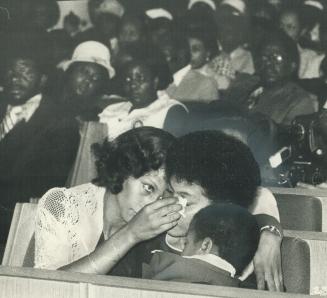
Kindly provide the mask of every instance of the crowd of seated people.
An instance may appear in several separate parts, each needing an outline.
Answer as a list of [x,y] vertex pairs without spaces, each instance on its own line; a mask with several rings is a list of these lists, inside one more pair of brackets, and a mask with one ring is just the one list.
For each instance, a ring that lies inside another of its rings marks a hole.
[[[5,245],[15,204],[39,198],[36,220],[34,262],[36,268],[192,282],[283,291],[280,248],[283,235],[275,198],[266,186],[279,178],[268,159],[285,144],[285,133],[299,117],[308,115],[319,122],[320,139],[327,149],[327,57],[327,4],[323,1],[288,0],[280,1],[256,0],[185,0],[175,12],[170,1],[153,1],[151,5],[125,0],[87,0],[91,26],[83,31],[79,29],[79,20],[72,12],[65,18],[63,28],[52,29],[61,14],[56,0],[29,0],[23,5],[17,0],[6,3],[0,10],[0,37],[2,41],[0,51],[0,244]],[[85,184],[72,187],[68,183],[82,145],[82,126],[90,122],[107,126],[107,137],[92,146],[97,174]],[[187,269],[198,267],[197,273]]]

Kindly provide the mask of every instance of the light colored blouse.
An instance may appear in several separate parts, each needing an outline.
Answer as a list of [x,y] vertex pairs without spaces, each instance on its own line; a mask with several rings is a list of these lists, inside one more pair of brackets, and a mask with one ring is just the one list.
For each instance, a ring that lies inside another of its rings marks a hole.
[[132,109],[133,105],[131,102],[123,102],[110,105],[99,115],[99,122],[107,125],[108,129],[108,137],[111,141],[121,134],[135,127],[142,126],[150,126],[159,128],[163,128],[168,111],[173,107],[182,105],[187,113],[186,107],[176,100],[172,99],[165,93],[158,93],[159,98],[146,107],[138,109]]
[[105,188],[99,187],[93,184],[89,183],[70,188],[54,188],[48,191],[41,199],[38,204],[36,219],[35,240],[35,268],[46,269],[57,269],[73,262],[85,256],[94,250],[99,240],[103,230],[103,205],[105,192]]
[[171,97],[186,103],[193,102],[197,102],[208,103],[215,100],[219,99],[219,93],[217,83],[214,78],[208,76],[203,74],[197,70],[191,69],[191,65],[187,65],[187,66],[178,71],[174,75],[174,81],[166,90],[167,94]]

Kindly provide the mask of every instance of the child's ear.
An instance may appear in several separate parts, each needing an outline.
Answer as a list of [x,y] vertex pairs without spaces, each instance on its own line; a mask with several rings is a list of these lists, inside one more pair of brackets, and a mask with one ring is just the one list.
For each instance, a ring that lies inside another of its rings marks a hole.
[[208,254],[210,253],[212,249],[213,243],[211,239],[212,238],[207,237],[203,240],[200,250],[201,254]]

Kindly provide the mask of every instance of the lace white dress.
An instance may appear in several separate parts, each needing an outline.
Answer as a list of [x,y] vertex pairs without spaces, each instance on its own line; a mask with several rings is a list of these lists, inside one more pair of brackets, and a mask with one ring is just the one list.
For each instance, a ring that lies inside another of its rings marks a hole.
[[89,183],[70,188],[55,188],[48,191],[39,202],[36,217],[35,242],[35,268],[50,269],[57,269],[75,261],[94,251],[103,231],[103,205],[105,192],[105,188],[99,187],[93,184]]

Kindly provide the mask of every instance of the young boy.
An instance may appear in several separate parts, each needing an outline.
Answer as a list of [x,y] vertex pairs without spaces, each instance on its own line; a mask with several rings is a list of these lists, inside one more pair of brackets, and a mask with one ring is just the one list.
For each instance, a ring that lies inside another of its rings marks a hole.
[[188,232],[184,249],[181,256],[171,253],[159,251],[155,251],[152,259],[149,265],[143,265],[143,278],[209,284],[213,285],[239,287],[241,281],[237,278],[253,258],[258,246],[260,232],[255,218],[245,209],[233,204],[214,204],[200,210],[192,219]]

